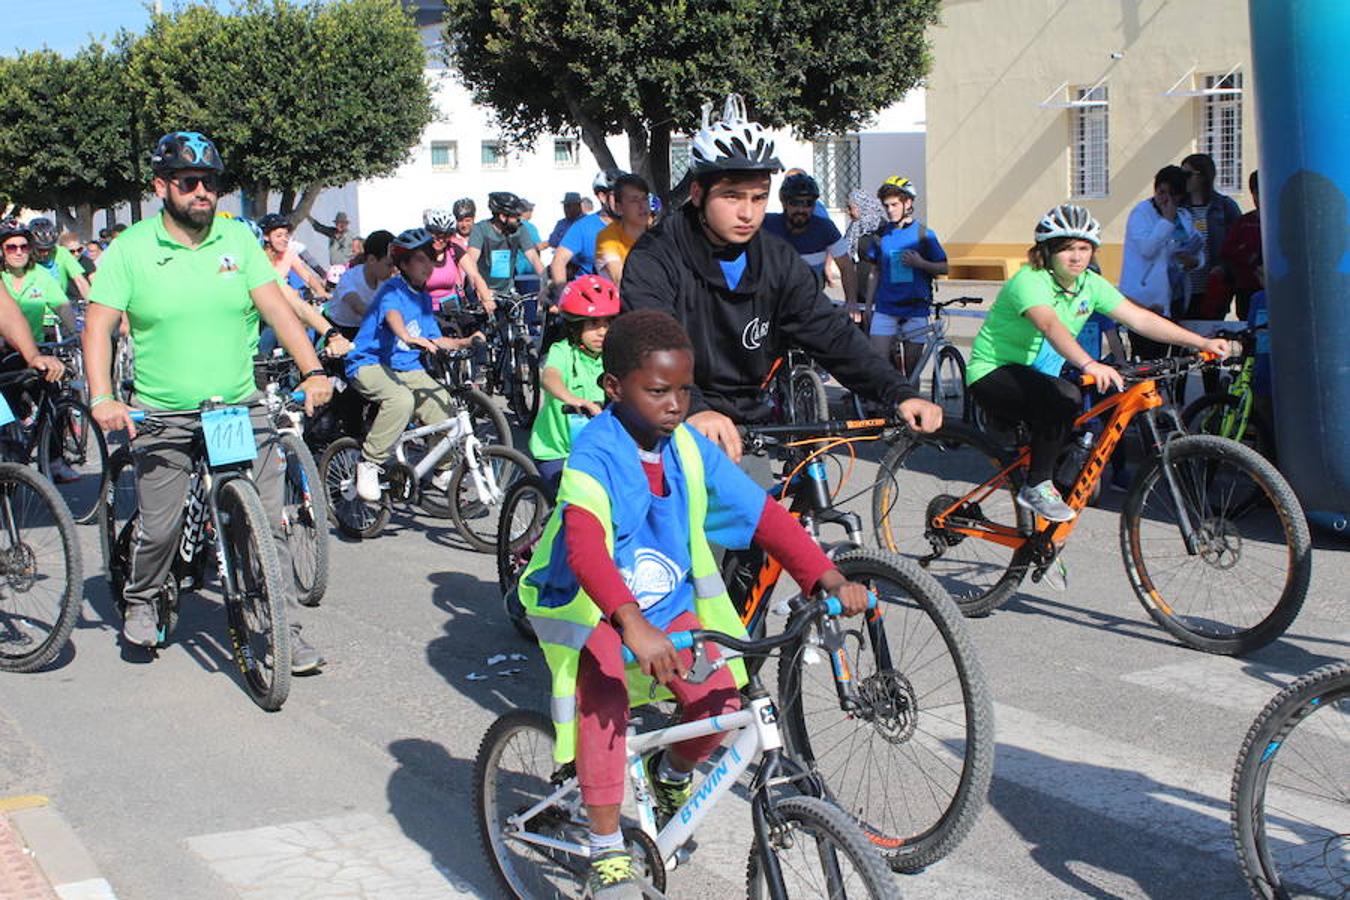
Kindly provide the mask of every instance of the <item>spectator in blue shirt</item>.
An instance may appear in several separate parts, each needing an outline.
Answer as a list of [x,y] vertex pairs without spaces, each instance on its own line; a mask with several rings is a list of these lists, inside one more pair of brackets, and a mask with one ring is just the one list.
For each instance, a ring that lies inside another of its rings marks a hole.
[[563,285],[579,275],[596,273],[596,240],[600,232],[617,217],[613,209],[613,183],[626,173],[617,169],[607,169],[597,173],[593,183],[593,190],[600,205],[599,212],[580,217],[567,230],[558,245],[550,265],[550,281],[556,285]]
[[873,345],[885,358],[891,358],[891,347],[897,336],[902,343],[901,372],[911,373],[923,350],[922,334],[931,309],[933,277],[948,273],[947,256],[935,233],[914,218],[913,212],[917,191],[909,179],[893,175],[876,192],[888,219],[879,232],[879,239],[868,251],[868,259],[878,265],[878,276],[874,282],[875,306],[870,328]]

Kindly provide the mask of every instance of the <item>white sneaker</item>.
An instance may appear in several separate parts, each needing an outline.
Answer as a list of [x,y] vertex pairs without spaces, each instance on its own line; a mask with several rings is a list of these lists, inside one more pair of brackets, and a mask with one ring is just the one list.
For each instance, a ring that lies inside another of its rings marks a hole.
[[57,483],[62,484],[73,483],[81,478],[80,474],[72,468],[62,458],[58,458],[51,461],[49,469],[53,480]]
[[358,497],[368,502],[375,502],[380,500],[382,493],[380,482],[382,471],[378,464],[364,460],[358,462],[356,474],[356,489]]
[[1037,515],[1051,522],[1067,522],[1075,518],[1077,513],[1064,502],[1060,493],[1050,479],[1033,486],[1025,486],[1017,493],[1016,500],[1018,504],[1033,511]]
[[443,492],[448,491],[453,474],[453,470],[448,469],[438,472],[431,480],[432,486],[437,490]]

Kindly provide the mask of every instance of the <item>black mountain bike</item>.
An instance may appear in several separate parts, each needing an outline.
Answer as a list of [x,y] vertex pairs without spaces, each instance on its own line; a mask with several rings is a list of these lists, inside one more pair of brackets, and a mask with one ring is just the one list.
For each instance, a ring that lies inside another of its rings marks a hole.
[[[279,710],[287,698],[290,681],[290,643],[284,598],[291,573],[282,571],[267,516],[250,471],[256,455],[254,432],[245,406],[223,406],[207,403],[199,413],[200,423],[191,443],[192,464],[185,517],[168,580],[161,587],[156,604],[160,645],[168,641],[176,625],[181,591],[201,588],[206,580],[208,563],[213,554],[222,588],[234,658],[254,702],[267,711]],[[100,536],[111,591],[120,613],[126,614],[123,592],[130,573],[131,550],[138,514],[131,444],[117,450],[110,461],[110,478],[100,513]],[[136,410],[132,415],[143,431],[152,432],[170,422],[181,425],[185,413],[151,414]]]
[[539,379],[539,360],[526,323],[526,303],[536,295],[522,295],[513,292],[496,294],[497,313],[483,324],[483,330],[487,338],[487,361],[484,389],[487,394],[497,393],[505,397],[514,422],[522,429],[530,428],[540,404]]

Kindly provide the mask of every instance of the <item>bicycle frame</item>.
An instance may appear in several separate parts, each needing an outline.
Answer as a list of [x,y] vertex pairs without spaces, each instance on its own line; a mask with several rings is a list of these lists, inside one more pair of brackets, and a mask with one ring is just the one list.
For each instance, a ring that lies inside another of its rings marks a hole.
[[1250,421],[1254,400],[1252,385],[1254,376],[1255,360],[1254,356],[1250,356],[1242,362],[1236,377],[1229,387],[1228,395],[1236,398],[1238,402],[1236,408],[1225,408],[1220,423],[1220,435],[1240,442],[1245,435]]
[[[1158,429],[1155,410],[1166,406],[1155,379],[1139,381],[1126,391],[1108,396],[1075,419],[1075,427],[1081,427],[1110,411],[1110,417],[1064,502],[1077,512],[1086,506],[1103,471],[1130,422],[1137,416],[1143,416],[1149,427],[1150,444],[1156,452],[1165,452],[1165,439]],[[1039,528],[1024,524],[1014,527],[982,521],[972,522],[962,516],[959,510],[967,504],[978,504],[1005,486],[1014,473],[1030,465],[1029,447],[1020,447],[1012,460],[990,479],[933,517],[932,524],[938,529],[1019,549],[1037,532],[1057,547],[1062,546],[1079,522],[1079,516],[1067,522],[1045,524]],[[1187,543],[1191,545],[1191,528],[1182,504],[1177,505]],[[1169,485],[1175,493],[1176,487],[1168,470]],[[1019,523],[1026,514],[1018,508]]]

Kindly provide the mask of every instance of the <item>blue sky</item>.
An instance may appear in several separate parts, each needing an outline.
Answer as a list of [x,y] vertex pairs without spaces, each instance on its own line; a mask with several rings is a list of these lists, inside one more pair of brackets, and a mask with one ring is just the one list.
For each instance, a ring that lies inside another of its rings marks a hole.
[[[58,0],[52,3],[6,3],[5,23],[0,30],[0,55],[9,55],[18,50],[35,50],[45,46],[64,54],[69,54],[85,44],[91,35],[112,37],[119,28],[125,27],[135,32],[141,31],[148,20],[145,0]],[[176,0],[165,0],[164,7],[171,10],[176,4]],[[215,5],[223,5],[222,0],[213,0]]]

